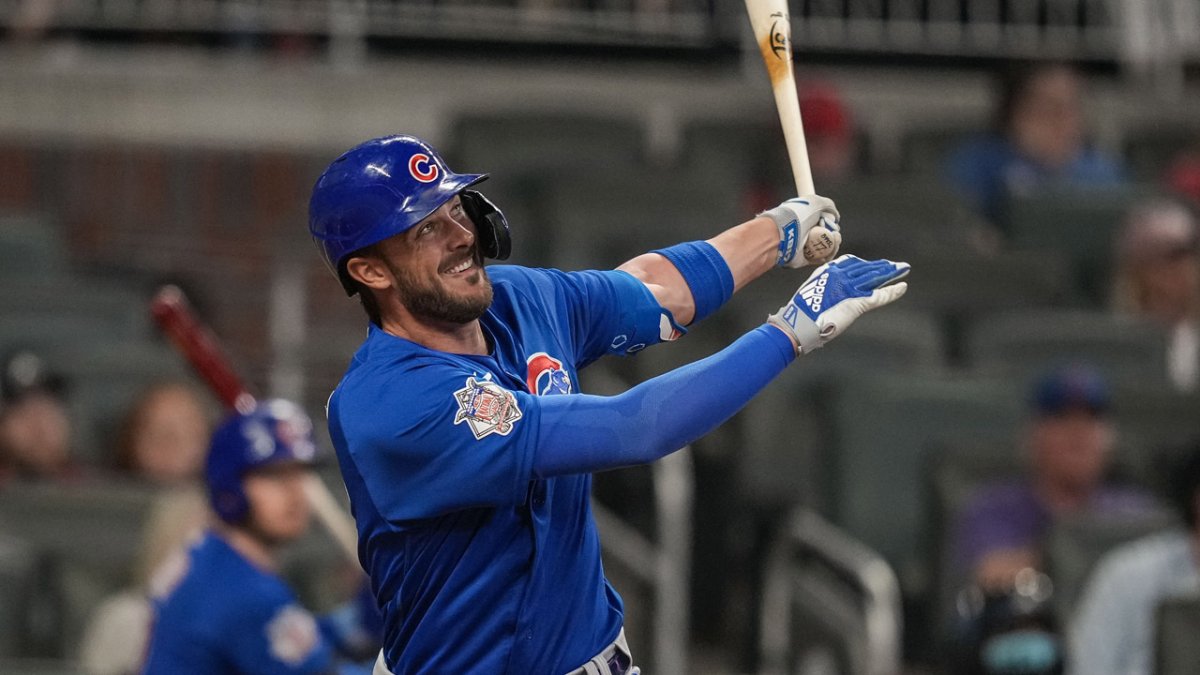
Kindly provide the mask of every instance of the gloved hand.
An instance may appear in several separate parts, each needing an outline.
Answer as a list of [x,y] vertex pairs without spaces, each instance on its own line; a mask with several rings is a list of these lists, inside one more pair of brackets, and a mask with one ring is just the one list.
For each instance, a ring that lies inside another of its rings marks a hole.
[[852,255],[844,255],[817,268],[786,305],[767,320],[792,335],[797,342],[801,355],[819,348],[846,329],[856,319],[868,311],[888,304],[900,298],[908,288],[905,282],[888,285],[906,276],[910,268],[907,263],[896,263],[886,260],[867,261]]
[[780,233],[777,266],[795,268],[810,264],[824,263],[836,256],[841,240],[839,220],[840,215],[832,200],[815,194],[787,200],[778,206],[758,215],[770,217],[775,223]]

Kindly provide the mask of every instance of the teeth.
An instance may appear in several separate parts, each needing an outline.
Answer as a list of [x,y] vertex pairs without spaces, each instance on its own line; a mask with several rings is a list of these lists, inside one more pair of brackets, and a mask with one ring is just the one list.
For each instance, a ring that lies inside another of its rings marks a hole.
[[473,265],[473,260],[468,259],[452,268],[447,271],[452,274],[463,272],[468,269]]

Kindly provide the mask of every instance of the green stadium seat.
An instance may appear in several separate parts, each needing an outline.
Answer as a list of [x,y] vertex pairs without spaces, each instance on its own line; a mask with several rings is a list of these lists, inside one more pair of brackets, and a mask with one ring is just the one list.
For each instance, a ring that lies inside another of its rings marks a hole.
[[63,657],[71,654],[93,607],[107,594],[131,583],[144,525],[155,494],[152,490],[130,485],[79,485],[11,484],[5,486],[4,499],[0,501],[0,529],[28,542],[39,553],[38,595],[45,611],[54,615],[50,620],[27,626],[28,641],[44,652],[25,656]]
[[840,210],[843,235],[843,252],[850,252],[865,258],[883,257],[895,260],[906,260],[912,256],[940,253],[964,255],[971,252],[983,236],[986,227],[956,194],[934,178],[882,176],[847,181],[821,189],[823,195],[834,200]]
[[1164,334],[1152,325],[1126,317],[1103,312],[1083,310],[1012,310],[979,318],[969,325],[964,343],[967,363],[978,372],[1008,375],[1025,382],[1049,368],[1070,363],[1090,363],[1101,369],[1114,383],[1137,382],[1147,384],[1166,383],[1166,346]]
[[62,275],[67,268],[68,258],[66,248],[60,233],[53,223],[47,219],[29,215],[0,215],[0,277],[7,281],[34,279],[53,279]]
[[0,662],[6,658],[19,656],[25,647],[27,618],[32,602],[31,592],[36,575],[38,560],[36,550],[27,542],[0,530]]
[[464,114],[453,121],[448,135],[447,160],[455,171],[492,174],[498,176],[531,174],[542,177],[552,176],[562,171],[584,168],[621,167],[625,170],[642,163],[645,140],[641,125],[633,119],[589,113],[520,111]]
[[962,143],[986,128],[986,120],[956,120],[940,120],[937,124],[913,126],[903,131],[900,140],[900,171],[908,175],[920,174],[941,175],[947,157]]
[[1089,575],[1103,556],[1120,545],[1176,525],[1176,519],[1173,514],[1163,511],[1120,517],[1085,517],[1065,519],[1053,525],[1047,539],[1045,552],[1047,572],[1055,582],[1055,611],[1064,623],[1072,615]]
[[933,312],[948,317],[964,318],[1003,309],[1064,306],[1072,301],[1073,281],[1068,263],[1059,255],[1046,252],[1006,252],[993,255],[967,254],[918,255],[905,259],[913,266],[908,280],[910,288],[901,302],[906,307]]
[[898,571],[903,586],[910,592],[922,592],[930,581],[923,556],[930,544],[922,539],[929,535],[921,488],[933,451],[944,438],[965,441],[1012,438],[1023,415],[1023,396],[1008,381],[971,378],[925,376],[913,373],[846,378],[824,397],[825,410],[819,412],[828,431],[822,443],[833,522],[883,555]]
[[1165,123],[1161,121],[1152,125],[1136,127],[1126,131],[1123,141],[1123,155],[1130,170],[1137,179],[1151,182],[1160,180],[1174,158],[1180,153],[1200,143],[1200,126],[1195,123]]
[[568,173],[554,181],[546,198],[546,217],[555,227],[554,265],[567,269],[610,269],[639,254],[683,241],[708,238],[747,219],[753,214],[741,213],[728,183],[690,179],[670,170],[610,171]]
[[1147,188],[1129,187],[1105,189],[1044,190],[1028,196],[1013,198],[1008,205],[1003,224],[1013,246],[1019,249],[1054,251],[1072,260],[1079,290],[1098,305],[1109,292],[1107,272],[1112,266],[1111,254],[1114,237],[1131,206],[1151,193]]
[[1154,657],[1156,675],[1193,675],[1200,660],[1200,640],[1196,639],[1200,632],[1200,595],[1183,595],[1162,600],[1156,611]]

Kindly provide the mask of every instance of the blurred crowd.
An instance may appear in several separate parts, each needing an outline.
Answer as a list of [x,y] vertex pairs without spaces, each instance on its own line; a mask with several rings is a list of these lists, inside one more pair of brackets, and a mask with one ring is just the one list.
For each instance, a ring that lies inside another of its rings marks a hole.
[[[947,673],[1076,673],[1080,675],[1154,672],[1153,636],[1156,604],[1178,593],[1200,593],[1200,443],[1174,449],[1166,480],[1152,484],[1128,478],[1114,459],[1122,434],[1113,418],[1117,402],[1108,376],[1088,363],[1073,363],[1041,373],[1027,390],[1026,421],[1019,436],[1009,440],[1020,475],[978,485],[952,525],[946,569],[960,593],[926,622],[944,627],[951,647],[943,653]],[[102,452],[79,453],[70,404],[73,383],[38,346],[0,345],[6,351],[0,364],[0,500],[9,485],[45,483],[63,486],[138,483],[163,490],[145,531],[132,584],[97,604],[78,655],[90,673],[136,673],[151,620],[154,572],[214,521],[203,483],[205,460],[217,418],[211,402],[188,381],[165,380],[145,389],[122,415]],[[1066,188],[1105,191],[1128,185],[1133,179],[1121,160],[1094,147],[1087,124],[1088,97],[1081,74],[1063,62],[1014,65],[1000,77],[992,126],[963,139],[945,156],[941,179],[991,228],[993,241],[1005,246],[1007,206],[1013,198]],[[1147,374],[1147,380],[1163,379],[1180,394],[1200,393],[1200,143],[1198,136],[1190,147],[1181,147],[1155,178],[1155,194],[1133,204],[1114,231],[1106,312],[1135,318],[1131,325],[1162,331],[1167,337],[1166,373]],[[1054,522],[1086,516],[1116,522],[1153,521],[1165,512],[1173,514],[1166,526],[1108,550],[1069,609],[1046,562],[1045,539]],[[854,114],[833,82],[802,82],[801,108],[816,185],[853,183],[863,149]],[[752,184],[742,198],[751,213],[777,202],[776,185],[766,180]]]

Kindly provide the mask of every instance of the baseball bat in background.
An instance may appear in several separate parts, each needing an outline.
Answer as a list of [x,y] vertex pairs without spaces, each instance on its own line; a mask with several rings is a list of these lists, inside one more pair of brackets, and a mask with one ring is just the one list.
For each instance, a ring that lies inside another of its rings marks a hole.
[[[159,289],[151,300],[150,311],[155,322],[210,390],[227,408],[244,413],[252,409],[256,399],[247,389],[222,350],[215,336],[195,315],[179,287],[167,285]],[[319,476],[311,473],[305,484],[306,494],[318,519],[331,535],[341,550],[355,565],[359,564],[357,553],[357,531],[352,519],[342,508]]]

